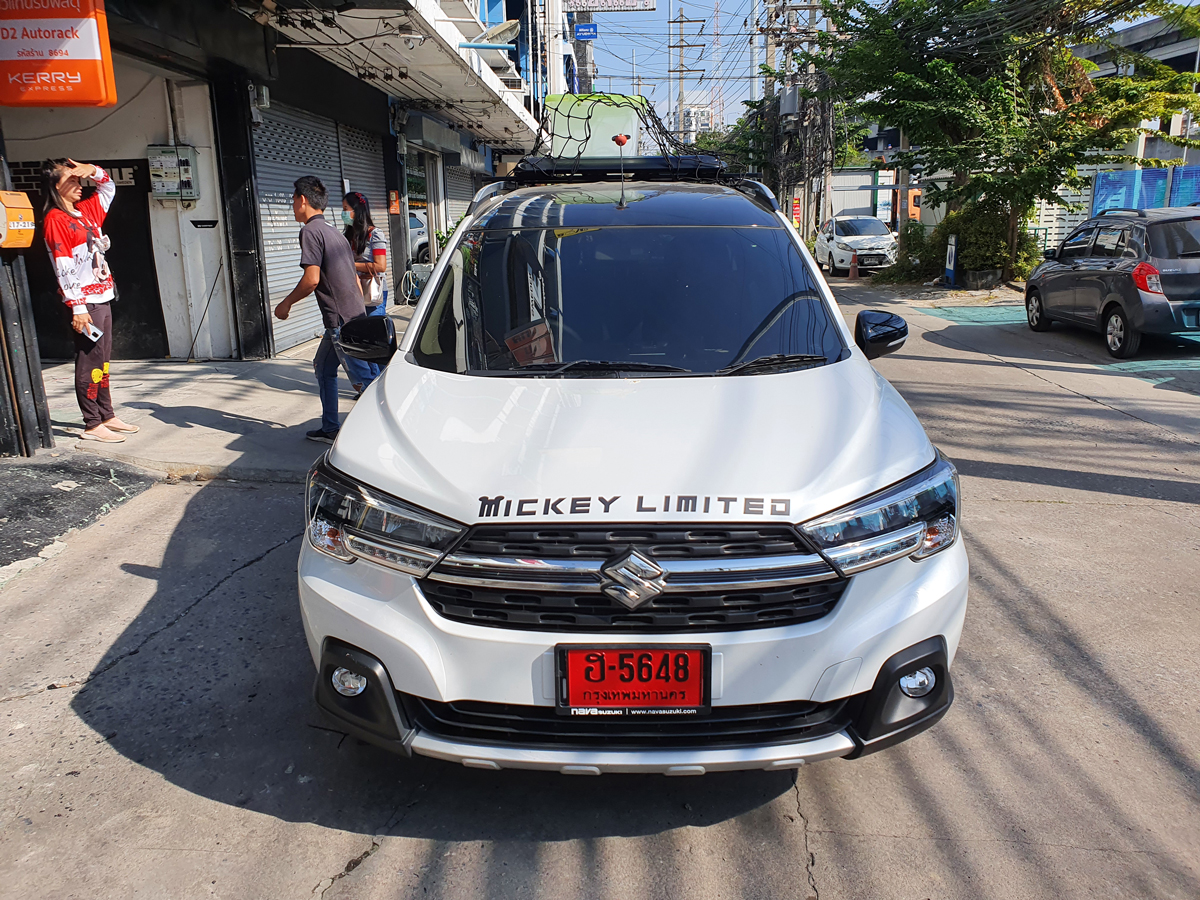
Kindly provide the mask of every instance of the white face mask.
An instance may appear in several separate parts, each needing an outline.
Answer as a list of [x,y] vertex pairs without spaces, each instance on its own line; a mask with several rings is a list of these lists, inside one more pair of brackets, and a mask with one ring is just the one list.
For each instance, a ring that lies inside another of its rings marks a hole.
[[353,213],[347,210],[343,210],[341,214],[344,225],[349,226],[353,225]]

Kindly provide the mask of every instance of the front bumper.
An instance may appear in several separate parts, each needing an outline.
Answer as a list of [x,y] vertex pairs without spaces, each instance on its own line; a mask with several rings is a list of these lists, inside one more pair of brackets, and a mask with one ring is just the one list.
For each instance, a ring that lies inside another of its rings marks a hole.
[[[874,270],[888,267],[894,264],[896,260],[896,253],[883,250],[858,250],[859,261],[858,265],[860,269],[869,269]],[[843,251],[835,248],[833,255],[835,263],[838,268],[845,269],[851,265],[853,251]],[[882,259],[877,262],[864,262],[864,257],[868,258],[877,257]]]
[[[937,721],[953,701],[948,671],[958,641],[965,612],[968,572],[962,539],[953,547],[925,561],[899,560],[854,576],[834,611],[821,619],[780,628],[652,636],[531,633],[461,623],[441,618],[425,601],[413,579],[364,561],[344,565],[304,545],[299,564],[302,617],[318,673],[317,702],[355,735],[401,752],[411,752],[483,768],[528,768],[570,773],[635,772],[694,774],[715,771],[789,768],[824,759],[863,755],[912,736]],[[708,643],[713,650],[713,708],[806,701],[824,703],[847,698],[857,711],[844,731],[797,742],[752,746],[617,750],[468,741],[411,727],[395,703],[394,690],[439,702],[465,701],[545,707],[554,705],[553,648],[558,642],[583,643]],[[938,655],[943,691],[914,716],[880,712],[888,705],[877,693],[895,686],[891,673],[882,689],[879,683],[893,658],[916,647]],[[345,665],[372,678],[369,662],[356,669],[349,651],[375,660],[378,695],[392,700],[346,717],[342,702],[328,689],[331,646]],[[876,728],[865,717],[882,715],[888,721]],[[376,724],[391,716],[394,724],[380,732]]]

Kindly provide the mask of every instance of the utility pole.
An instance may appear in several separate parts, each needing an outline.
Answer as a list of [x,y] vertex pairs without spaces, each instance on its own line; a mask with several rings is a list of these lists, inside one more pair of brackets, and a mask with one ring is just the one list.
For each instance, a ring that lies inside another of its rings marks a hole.
[[[776,66],[776,47],[775,36],[777,29],[775,22],[779,14],[778,6],[776,0],[769,0],[767,20],[768,24],[765,36],[765,64],[774,70]],[[774,95],[774,79],[768,75],[764,80],[764,98]]]
[[751,90],[751,101],[759,100],[758,86],[759,72],[759,43],[758,39],[759,27],[758,22],[760,9],[758,0],[753,0],[752,7],[752,24],[750,30],[751,58],[752,69]]
[[[573,33],[571,37],[576,63],[580,94],[590,94],[593,89],[592,51],[591,41],[585,41],[575,40]],[[590,24],[593,20],[593,14],[589,12],[575,13],[575,22],[579,24]]]
[[684,108],[685,104],[684,81],[686,74],[702,73],[706,70],[697,68],[688,68],[685,61],[685,52],[689,49],[702,48],[706,45],[702,43],[690,43],[686,41],[685,27],[689,24],[703,24],[706,19],[689,19],[685,17],[683,5],[680,4],[678,17],[673,21],[678,27],[679,42],[675,44],[668,44],[668,49],[679,49],[678,66],[671,69],[671,74],[678,74],[678,97],[676,109],[676,118],[674,131],[682,142],[686,133],[684,127]]
[[714,0],[714,20],[712,48],[714,71],[718,74],[714,87],[710,89],[710,103],[712,110],[714,127],[720,130],[724,130],[723,79],[725,74],[723,70],[723,53],[721,44],[720,23],[720,0]]

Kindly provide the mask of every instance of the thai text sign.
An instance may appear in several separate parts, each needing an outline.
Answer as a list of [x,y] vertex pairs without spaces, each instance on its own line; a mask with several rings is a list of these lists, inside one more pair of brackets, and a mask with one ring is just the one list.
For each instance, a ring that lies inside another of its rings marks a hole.
[[103,0],[0,0],[0,106],[111,106],[118,102]]
[[564,11],[569,13],[588,12],[599,12],[603,13],[629,11],[652,11],[656,9],[655,0],[564,0]]

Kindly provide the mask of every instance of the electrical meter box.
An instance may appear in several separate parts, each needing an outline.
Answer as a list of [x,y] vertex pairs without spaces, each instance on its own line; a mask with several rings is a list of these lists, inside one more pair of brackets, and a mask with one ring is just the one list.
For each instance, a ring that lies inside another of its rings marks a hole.
[[196,168],[196,152],[194,147],[183,145],[152,145],[147,147],[152,193],[153,198],[163,200],[198,200],[199,196]]
[[0,216],[0,248],[29,248],[32,244],[36,225],[32,205],[27,194],[22,192],[0,191],[0,202],[3,206],[3,216]]

